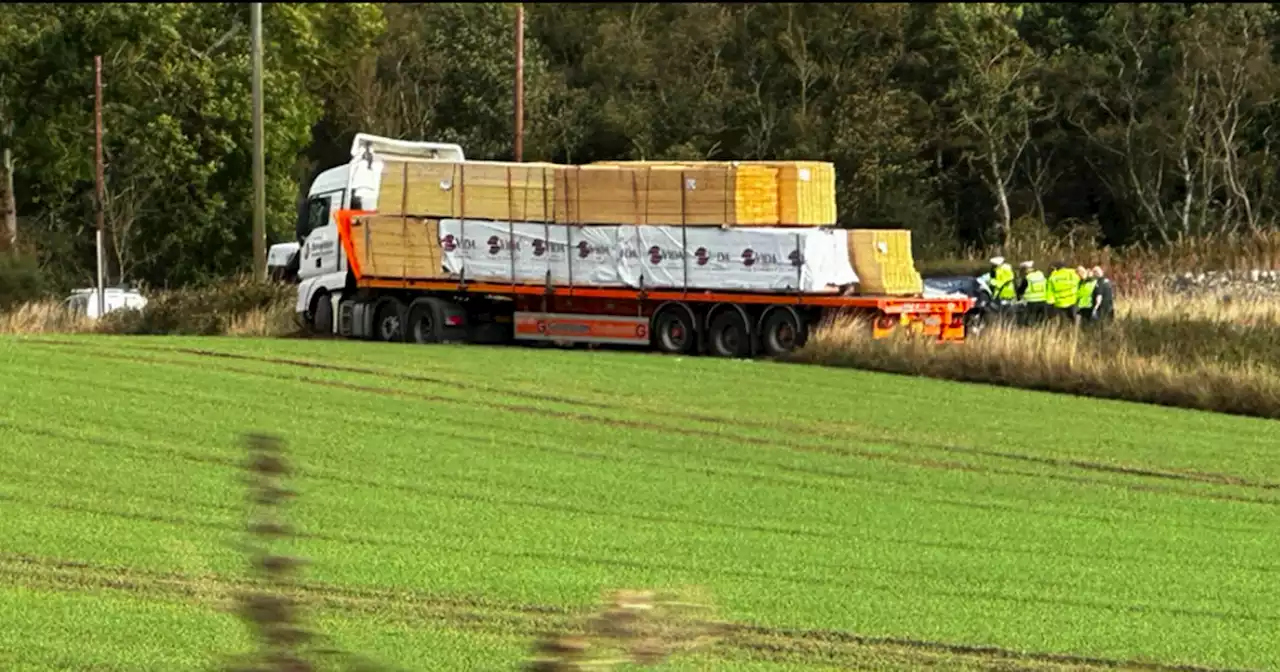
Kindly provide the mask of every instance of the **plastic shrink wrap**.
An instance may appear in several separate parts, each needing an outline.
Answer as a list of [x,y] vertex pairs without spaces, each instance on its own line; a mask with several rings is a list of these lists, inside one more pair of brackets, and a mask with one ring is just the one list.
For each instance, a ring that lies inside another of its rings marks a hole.
[[822,229],[714,228],[690,228],[655,226],[565,226],[541,223],[446,219],[438,224],[445,271],[476,281],[606,287],[683,288],[708,290],[833,292],[858,280],[849,261],[846,232]]

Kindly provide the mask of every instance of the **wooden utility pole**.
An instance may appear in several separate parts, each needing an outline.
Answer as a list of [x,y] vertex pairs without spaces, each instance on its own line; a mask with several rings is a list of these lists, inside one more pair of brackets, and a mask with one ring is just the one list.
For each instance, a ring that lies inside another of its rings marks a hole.
[[253,158],[252,172],[253,178],[253,226],[252,230],[253,270],[255,279],[260,282],[266,280],[264,147],[262,72],[263,67],[262,40],[262,4],[256,2],[251,4],[252,94]]
[[3,168],[4,192],[3,201],[0,201],[0,210],[3,214],[3,222],[5,239],[10,247],[16,246],[17,240],[16,197],[14,190],[13,179],[14,166],[11,152],[7,147],[3,153]]
[[524,92],[524,12],[523,3],[518,3],[516,9],[515,48],[515,117],[514,162],[521,162],[523,152]]
[[105,313],[105,272],[104,227],[105,190],[103,147],[102,98],[102,61],[100,55],[95,57],[95,144],[96,218],[97,294],[97,315],[100,319]]

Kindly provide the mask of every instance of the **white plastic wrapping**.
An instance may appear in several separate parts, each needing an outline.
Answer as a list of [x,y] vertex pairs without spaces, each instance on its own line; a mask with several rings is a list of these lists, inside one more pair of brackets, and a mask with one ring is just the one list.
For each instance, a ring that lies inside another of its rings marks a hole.
[[549,271],[552,284],[583,286],[614,286],[660,288],[681,288],[718,290],[824,292],[858,280],[850,264],[845,231],[816,229],[668,227],[658,226],[570,226],[539,223],[446,219],[439,226],[446,270],[475,281],[545,283]]

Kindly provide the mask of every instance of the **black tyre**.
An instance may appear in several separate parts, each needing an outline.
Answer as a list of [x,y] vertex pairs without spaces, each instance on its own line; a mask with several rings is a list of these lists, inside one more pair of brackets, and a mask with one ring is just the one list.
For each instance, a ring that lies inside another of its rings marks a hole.
[[781,356],[791,352],[803,346],[807,338],[807,327],[796,313],[786,309],[775,309],[770,312],[761,325],[761,349],[766,356],[773,357]]
[[681,308],[673,308],[661,311],[654,323],[653,330],[653,338],[656,348],[660,351],[667,354],[691,354],[696,347],[697,335],[691,313]]
[[727,309],[720,312],[710,325],[709,330],[710,351],[714,356],[738,358],[750,356],[751,350],[750,331],[746,321],[738,310]]
[[317,335],[332,336],[334,332],[333,325],[333,311],[330,296],[326,293],[322,293],[315,300],[315,304],[312,311],[311,328]]
[[388,298],[379,302],[375,311],[372,329],[372,336],[374,340],[385,342],[399,342],[404,340],[404,325],[406,321],[406,310],[403,304],[397,299]]
[[442,317],[435,302],[429,301],[415,301],[408,310],[403,330],[404,339],[408,342],[426,344],[440,343],[442,339]]
[[510,322],[505,323],[493,321],[473,324],[468,332],[468,339],[471,343],[483,345],[494,345],[510,343],[513,339],[513,328]]
[[978,309],[968,311],[964,316],[965,332],[966,338],[977,337],[981,335],[986,329],[988,321],[986,311]]

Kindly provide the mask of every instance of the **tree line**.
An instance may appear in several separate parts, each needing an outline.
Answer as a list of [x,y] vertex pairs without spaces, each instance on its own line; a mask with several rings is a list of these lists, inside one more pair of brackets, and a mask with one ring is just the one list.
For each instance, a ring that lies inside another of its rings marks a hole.
[[[816,159],[836,164],[841,226],[911,228],[921,256],[952,255],[963,244],[991,245],[1030,235],[1081,236],[1113,246],[1272,231],[1277,224],[1278,14],[1271,4],[995,4],[703,4],[539,3],[525,7],[525,159],[573,163],[615,159]],[[175,287],[250,268],[251,196],[249,6],[228,4],[9,4],[0,9],[0,145],[13,151],[20,234],[57,282],[83,284],[93,277],[94,169],[93,56],[103,55],[109,277]],[[264,4],[268,235],[271,243],[289,239],[304,186],[320,171],[346,160],[354,132],[460,143],[471,158],[512,159],[514,88],[514,4]]]

